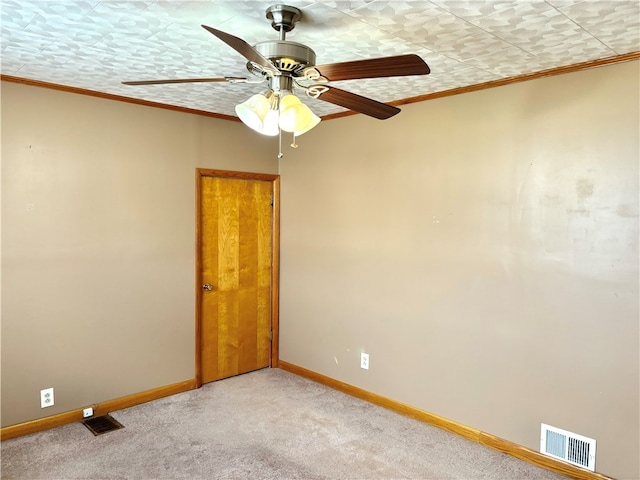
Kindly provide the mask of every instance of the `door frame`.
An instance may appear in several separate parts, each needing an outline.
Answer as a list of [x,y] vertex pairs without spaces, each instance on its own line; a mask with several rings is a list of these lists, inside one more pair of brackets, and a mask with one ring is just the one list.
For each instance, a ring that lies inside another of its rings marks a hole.
[[275,174],[266,174],[223,170],[200,168],[196,168],[196,257],[195,280],[196,302],[196,322],[195,329],[196,343],[195,347],[196,357],[195,361],[196,383],[197,388],[202,386],[201,348],[202,328],[201,308],[202,296],[202,257],[201,221],[202,215],[201,206],[202,196],[201,181],[203,177],[216,177],[234,179],[266,181],[271,183],[273,203],[272,214],[272,260],[271,283],[271,326],[272,336],[270,358],[270,368],[277,368],[279,359],[279,271],[280,259],[279,255],[280,233],[280,176]]

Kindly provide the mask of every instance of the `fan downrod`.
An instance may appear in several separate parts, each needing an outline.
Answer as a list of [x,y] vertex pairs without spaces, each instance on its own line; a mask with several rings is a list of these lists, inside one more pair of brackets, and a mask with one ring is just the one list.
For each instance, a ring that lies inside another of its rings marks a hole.
[[[287,5],[277,4],[266,9],[266,18],[270,20],[273,28],[279,32],[279,40],[272,40],[260,42],[253,46],[257,52],[272,62],[283,75],[297,76],[302,76],[303,69],[311,65],[315,65],[316,56],[314,51],[306,45],[286,40],[286,32],[290,32],[302,17],[301,9]],[[254,73],[254,67],[250,61],[246,66],[250,72]],[[272,76],[263,71],[262,75]]]

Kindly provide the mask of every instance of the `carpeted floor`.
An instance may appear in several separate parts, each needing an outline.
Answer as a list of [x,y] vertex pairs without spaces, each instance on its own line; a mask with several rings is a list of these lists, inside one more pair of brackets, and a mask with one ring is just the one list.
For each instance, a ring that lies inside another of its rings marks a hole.
[[431,426],[368,403],[278,369],[267,369],[209,384],[202,388],[112,413],[125,428],[96,437],[80,422],[1,443],[2,478],[27,480],[108,479],[306,479],[501,479],[508,480],[561,479],[566,478]]

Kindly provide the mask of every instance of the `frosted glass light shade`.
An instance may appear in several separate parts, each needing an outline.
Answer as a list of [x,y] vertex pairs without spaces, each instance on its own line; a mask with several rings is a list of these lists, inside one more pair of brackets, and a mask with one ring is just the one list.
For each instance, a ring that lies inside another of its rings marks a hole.
[[280,114],[279,125],[282,130],[289,132],[293,132],[297,135],[301,135],[314,127],[320,122],[320,118],[318,117],[304,104],[293,94],[289,94],[280,99]]
[[262,133],[264,116],[265,117],[269,110],[270,104],[268,99],[263,94],[255,94],[244,102],[236,106],[235,109],[236,113],[243,123],[254,130]]
[[263,120],[261,133],[265,135],[271,136],[275,136],[279,134],[279,127],[278,122],[279,114],[278,110],[274,109],[269,109],[266,113]]
[[322,119],[316,115],[309,109],[310,114],[309,121],[303,125],[299,125],[294,132],[295,136],[299,136],[307,132],[319,124]]

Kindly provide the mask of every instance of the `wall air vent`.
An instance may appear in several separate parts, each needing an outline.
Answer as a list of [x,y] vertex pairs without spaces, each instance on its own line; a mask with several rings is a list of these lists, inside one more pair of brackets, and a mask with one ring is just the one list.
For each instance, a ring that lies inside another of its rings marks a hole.
[[545,424],[541,424],[540,452],[567,462],[573,465],[585,468],[591,471],[595,471],[596,440],[592,439],[551,426]]

